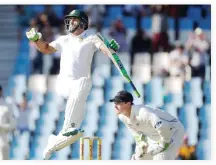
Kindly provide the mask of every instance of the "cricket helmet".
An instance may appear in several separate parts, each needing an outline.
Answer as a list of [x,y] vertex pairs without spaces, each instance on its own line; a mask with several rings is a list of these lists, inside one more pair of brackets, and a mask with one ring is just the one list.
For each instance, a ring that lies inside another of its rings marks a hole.
[[[72,11],[67,15],[65,17],[65,22],[66,30],[69,30],[71,32],[75,31],[79,26],[85,30],[88,29],[88,23],[89,23],[87,14],[83,11],[81,11],[77,9],[76,9]],[[70,21],[68,20],[73,17],[78,18],[80,21],[79,25],[76,27],[72,28],[70,25]]]

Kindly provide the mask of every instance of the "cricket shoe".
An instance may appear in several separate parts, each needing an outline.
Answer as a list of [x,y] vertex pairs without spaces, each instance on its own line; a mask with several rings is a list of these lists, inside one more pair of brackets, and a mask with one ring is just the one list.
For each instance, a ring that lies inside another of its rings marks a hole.
[[52,147],[55,142],[55,140],[56,136],[52,134],[51,134],[48,139],[48,143],[46,147],[43,152],[43,158],[44,160],[48,160],[51,156],[54,151],[52,148],[54,147]]
[[67,129],[67,130],[60,133],[56,136],[54,135],[50,135],[48,139],[48,144],[46,148],[44,150],[43,154],[43,158],[44,160],[48,160],[51,156],[53,152],[58,151],[69,145],[70,145],[76,141],[83,135],[84,131],[80,129],[72,128]]

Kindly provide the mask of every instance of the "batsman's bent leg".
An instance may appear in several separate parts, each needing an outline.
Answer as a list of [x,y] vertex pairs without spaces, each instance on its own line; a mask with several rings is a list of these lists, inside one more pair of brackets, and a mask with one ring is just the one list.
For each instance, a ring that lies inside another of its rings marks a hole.
[[81,128],[80,127],[85,115],[85,107],[87,98],[91,89],[92,85],[91,79],[89,78],[83,77],[85,78],[81,78],[78,80],[74,80],[78,82],[76,84],[77,86],[76,91],[71,91],[70,95],[67,101],[65,113],[65,120],[64,122],[62,131],[64,132],[65,131],[69,128],[73,127],[77,128]]
[[[43,158],[45,159],[49,159],[54,151],[57,151],[73,143],[83,135],[83,131],[75,128],[79,128],[84,118],[85,114],[85,106],[88,94],[89,94],[92,84],[91,79],[89,78],[84,77],[77,80],[73,80],[72,84],[73,86],[72,90],[71,90],[69,98],[68,97],[65,113],[65,120],[63,125],[63,129],[60,132],[58,136],[51,135],[49,139],[48,140],[48,144],[43,153]],[[78,131],[77,133],[75,132]]]

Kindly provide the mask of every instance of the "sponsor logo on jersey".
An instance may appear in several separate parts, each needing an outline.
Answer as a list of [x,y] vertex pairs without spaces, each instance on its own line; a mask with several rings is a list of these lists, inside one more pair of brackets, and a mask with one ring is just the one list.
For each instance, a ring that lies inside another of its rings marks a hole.
[[161,127],[162,123],[162,121],[158,121],[155,125],[155,127],[154,125],[155,129],[157,129]]

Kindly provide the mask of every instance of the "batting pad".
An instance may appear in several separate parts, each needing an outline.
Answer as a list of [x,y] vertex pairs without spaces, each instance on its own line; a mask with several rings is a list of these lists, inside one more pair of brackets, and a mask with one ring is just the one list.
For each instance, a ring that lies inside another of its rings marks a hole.
[[57,137],[56,135],[56,139],[55,146],[54,147],[56,151],[58,151],[66,147],[66,146],[70,145],[76,141],[81,137],[82,137],[83,133],[84,132],[78,132],[76,135],[64,136],[61,134],[60,133]]

